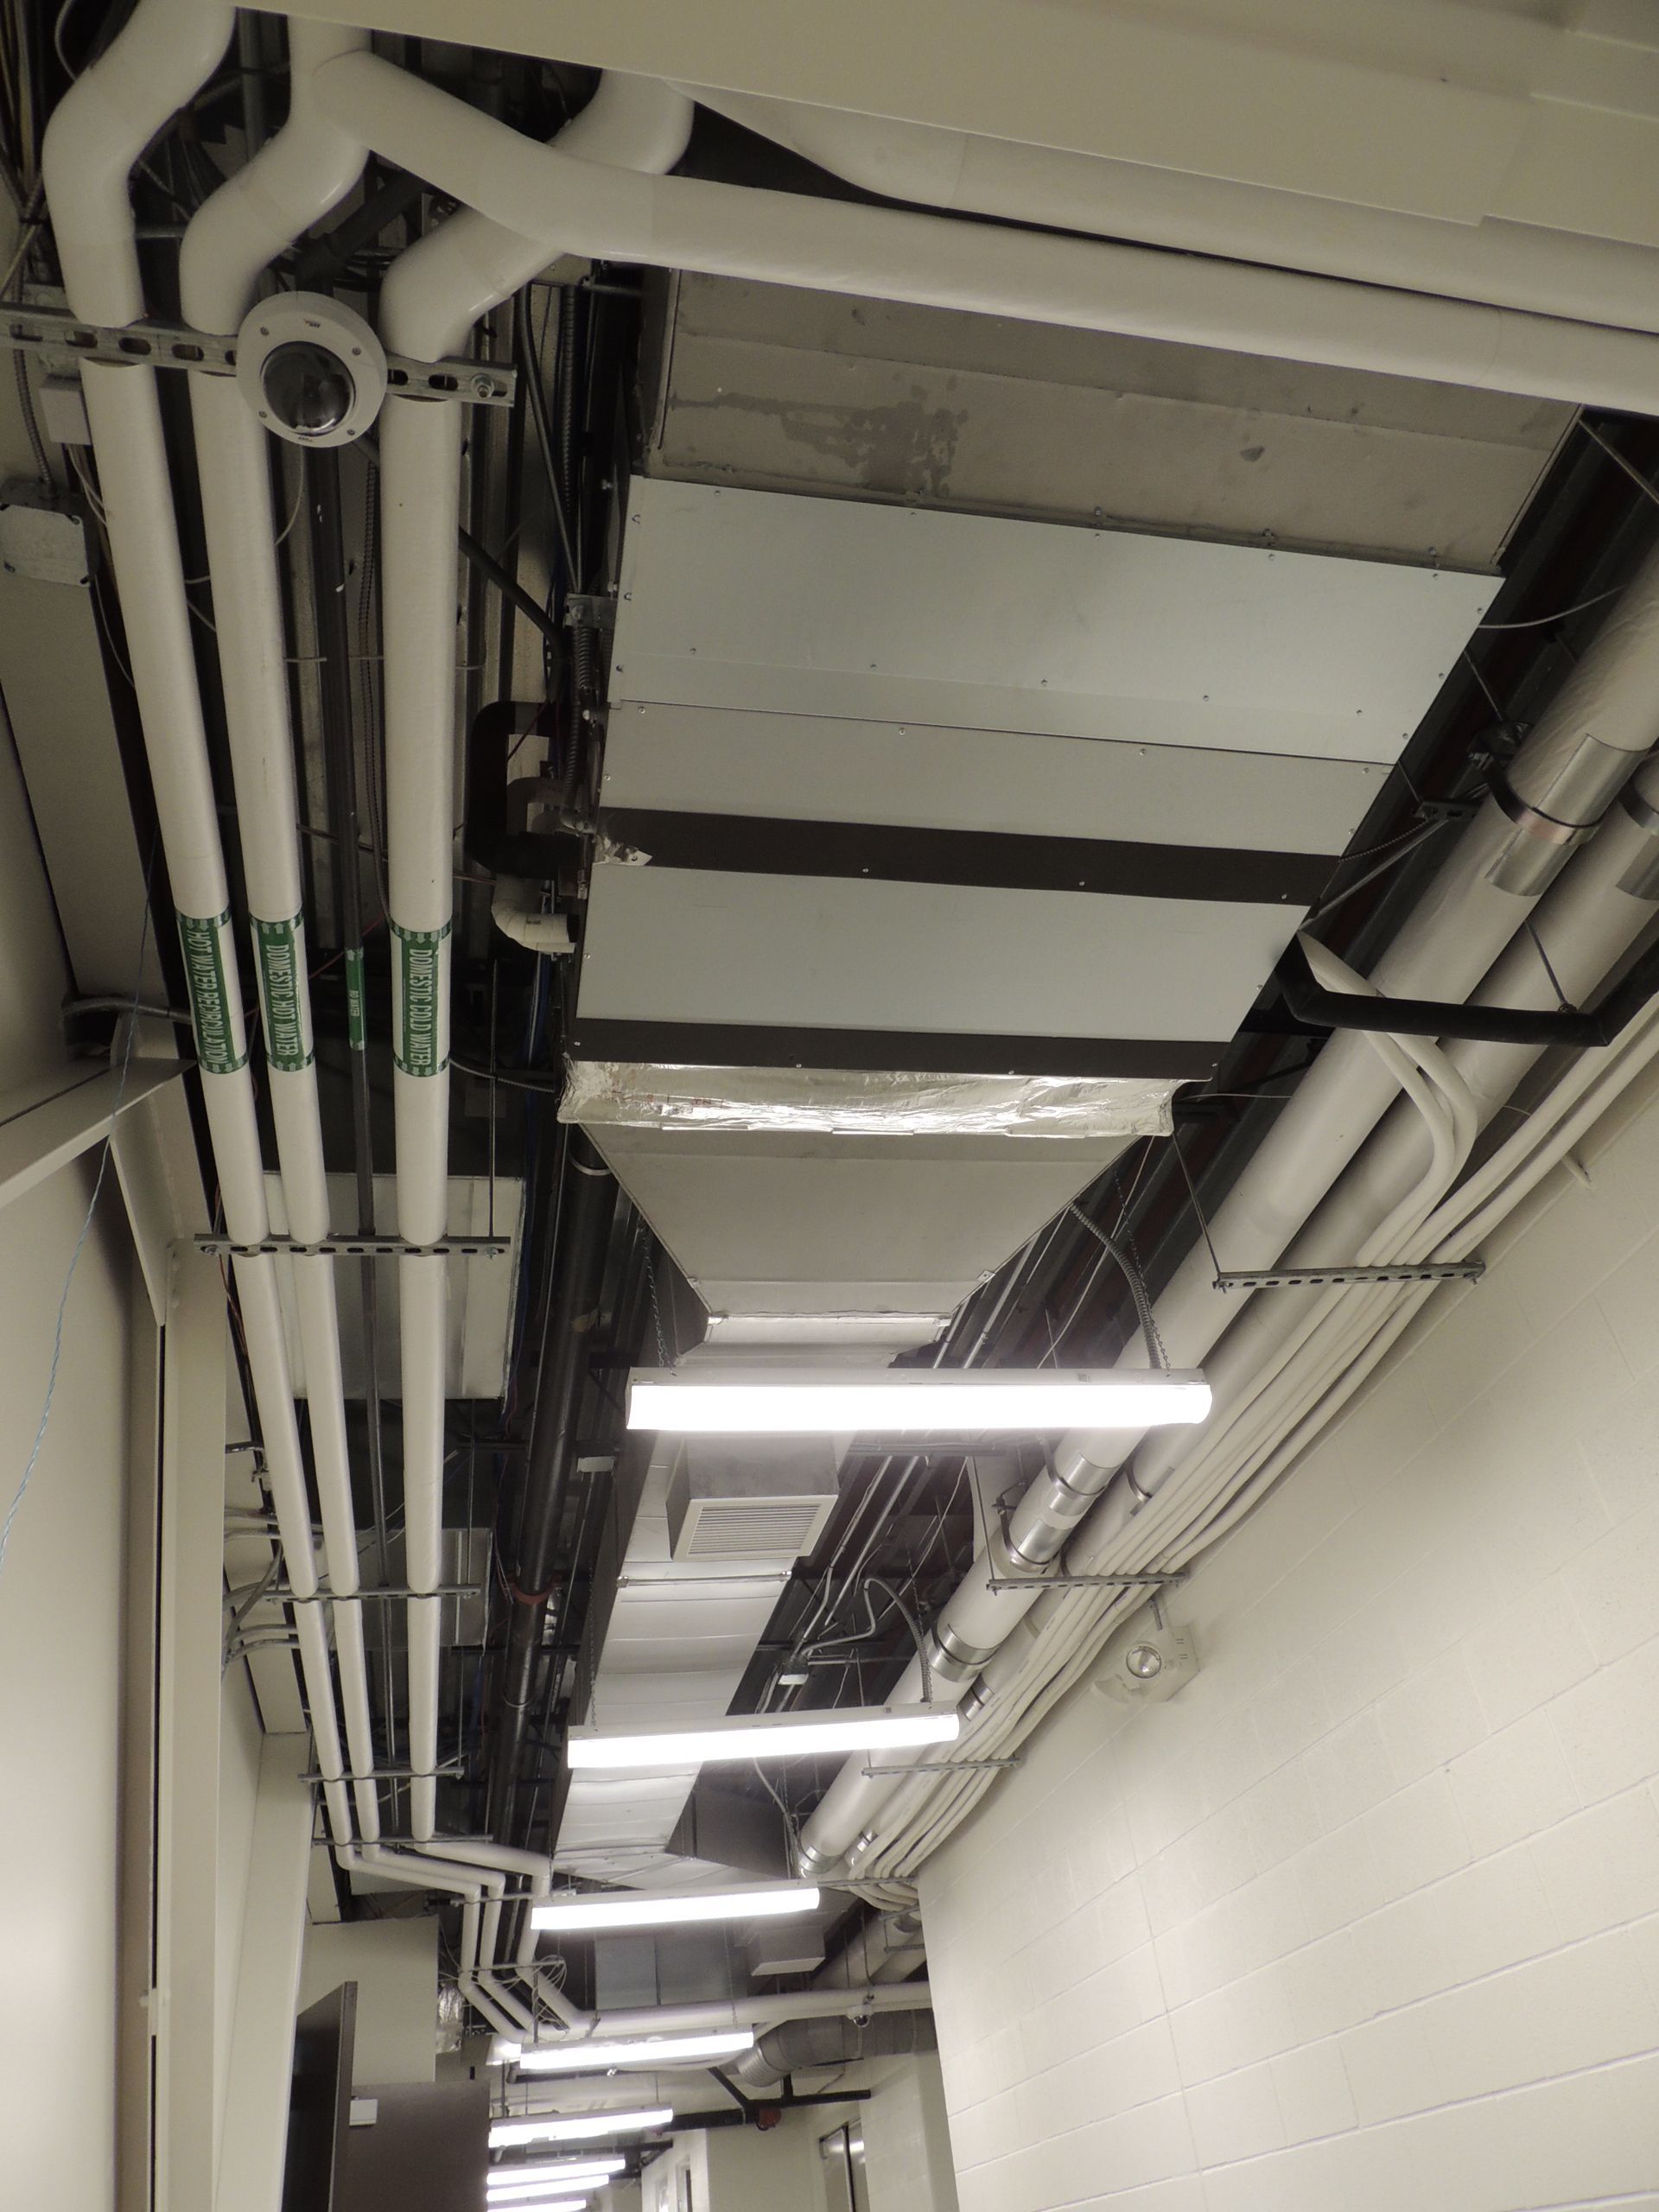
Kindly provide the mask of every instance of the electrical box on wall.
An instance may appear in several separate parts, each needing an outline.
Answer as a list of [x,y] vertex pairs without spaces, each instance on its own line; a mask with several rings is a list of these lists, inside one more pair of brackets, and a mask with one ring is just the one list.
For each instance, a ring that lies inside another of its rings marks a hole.
[[1135,1705],[1166,1701],[1190,1681],[1198,1670],[1197,1656],[1191,1632],[1155,1620],[1149,1615],[1111,1647],[1104,1670],[1093,1678],[1093,1687],[1122,1704]]

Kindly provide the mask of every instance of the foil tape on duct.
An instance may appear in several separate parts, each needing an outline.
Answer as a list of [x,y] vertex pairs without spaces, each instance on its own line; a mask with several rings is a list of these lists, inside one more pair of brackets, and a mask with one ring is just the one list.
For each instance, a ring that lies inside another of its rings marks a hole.
[[840,1135],[998,1135],[1081,1138],[1162,1136],[1171,1134],[1173,1083],[1155,1079],[981,1076],[800,1069],[652,1065],[638,1062],[569,1061],[558,1117],[583,1126]]

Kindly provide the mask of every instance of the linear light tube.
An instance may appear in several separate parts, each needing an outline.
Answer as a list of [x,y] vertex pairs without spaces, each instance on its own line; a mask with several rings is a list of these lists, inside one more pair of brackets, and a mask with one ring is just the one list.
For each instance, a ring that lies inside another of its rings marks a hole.
[[552,2184],[575,2187],[601,2183],[626,2169],[626,2160],[621,2156],[584,2154],[569,2158],[498,2165],[487,2169],[487,2183],[491,2193]]
[[682,1433],[806,1434],[1020,1432],[1041,1433],[1072,1428],[1135,1430],[1201,1422],[1211,1411],[1211,1391],[1201,1374],[1192,1370],[983,1370],[894,1369],[836,1373],[822,1369],[633,1370],[627,1387],[627,1427]]
[[537,2203],[547,2197],[550,2192],[564,2193],[587,2191],[602,2187],[610,2177],[607,2175],[589,2173],[579,2175],[570,2179],[518,2184],[511,2188],[491,2188],[487,2200],[489,2206],[521,2206]]
[[567,2199],[574,2192],[591,2191],[605,2185],[607,2176],[590,2173],[571,2179],[518,2183],[511,2188],[490,2188],[487,2201],[489,2206],[537,2207],[552,2196]]
[[611,2040],[594,2040],[522,2049],[515,2063],[522,2072],[540,2074],[605,2070],[616,2066],[653,2064],[672,2066],[730,2056],[753,2049],[756,2037],[750,2028],[700,2033]]
[[588,2196],[549,2196],[544,2190],[539,2193],[527,2191],[504,2196],[492,2196],[489,2201],[492,2204],[504,2203],[522,2208],[522,2212],[583,2212],[589,2202]]
[[492,2122],[489,2132],[489,2146],[493,2151],[540,2141],[570,2141],[590,2140],[613,2134],[641,2133],[669,2125],[674,2117],[672,2107],[632,2108],[566,2116],[550,2116]]
[[924,1707],[836,1709],[810,1717],[791,1713],[731,1717],[719,1723],[687,1725],[638,1734],[584,1727],[569,1732],[565,1755],[571,1770],[692,1767],[708,1763],[731,1762],[949,1743],[959,1738],[962,1722],[957,1713]]
[[643,1895],[634,1892],[585,1895],[539,1904],[531,1910],[531,1925],[541,1932],[573,1933],[626,1929],[791,1916],[816,1910],[822,1899],[817,1887],[802,1883],[776,1883],[762,1888],[663,1896]]

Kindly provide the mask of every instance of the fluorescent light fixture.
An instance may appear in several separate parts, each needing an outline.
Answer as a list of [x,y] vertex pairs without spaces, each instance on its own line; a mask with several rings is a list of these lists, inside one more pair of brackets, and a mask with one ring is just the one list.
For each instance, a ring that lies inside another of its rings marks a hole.
[[598,1932],[791,1916],[817,1910],[822,1899],[817,1886],[801,1883],[776,1883],[762,1888],[669,1895],[644,1895],[635,1892],[581,1895],[536,1905],[531,1911],[532,1926],[541,1932],[564,1933]]
[[631,2108],[564,2116],[543,2116],[492,2122],[489,2132],[489,2146],[493,2151],[541,2141],[571,2141],[591,2140],[608,2136],[645,2132],[670,2125],[674,2116],[672,2107]]
[[525,2191],[504,2195],[491,2194],[490,2204],[505,2204],[520,2207],[523,2212],[583,2212],[589,2201],[588,2195],[549,2195],[546,2185],[542,2185],[537,2192]]
[[602,2187],[610,2177],[605,2173],[578,2171],[577,2175],[554,2180],[534,2181],[499,2187],[492,2183],[488,2195],[489,2204],[521,2204],[545,2198],[550,2195],[569,2195]]
[[558,2159],[493,2166],[486,2171],[490,2194],[553,2185],[578,2189],[601,2183],[626,2170],[626,2159],[620,2156],[593,2154]]
[[750,2028],[703,2033],[609,2040],[591,2040],[521,2049],[515,2063],[525,2073],[560,2073],[601,2071],[625,2065],[682,2065],[728,2056],[753,2049],[756,2037]]
[[918,1706],[829,1710],[809,1717],[792,1713],[731,1717],[719,1723],[687,1724],[639,1734],[584,1727],[570,1731],[565,1748],[570,1769],[671,1769],[719,1762],[735,1762],[950,1743],[961,1734],[961,1719],[957,1712]]
[[713,1368],[632,1370],[627,1388],[627,1427],[682,1433],[806,1434],[1020,1432],[1045,1433],[1071,1428],[1138,1430],[1201,1422],[1211,1409],[1210,1387],[1198,1371],[1043,1370],[1039,1370],[906,1369],[835,1372],[820,1369]]

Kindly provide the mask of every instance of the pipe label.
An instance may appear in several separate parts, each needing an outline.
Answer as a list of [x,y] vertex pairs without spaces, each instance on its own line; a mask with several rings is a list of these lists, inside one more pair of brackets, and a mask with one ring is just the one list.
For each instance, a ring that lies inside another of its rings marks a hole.
[[366,1051],[366,1033],[364,954],[361,946],[346,950],[345,957],[345,970],[349,1046],[354,1052]]
[[215,917],[196,917],[180,912],[178,921],[192,1010],[199,1065],[204,1074],[222,1076],[234,1073],[247,1064],[238,1004],[227,987],[227,972],[233,972],[233,954],[229,950],[230,914],[228,909]]
[[402,1073],[423,1077],[441,1074],[448,1067],[447,964],[442,950],[451,930],[448,923],[437,931],[410,931],[391,924],[397,950],[393,962],[395,1065]]
[[252,923],[268,1060],[273,1070],[298,1073],[310,1065],[314,1056],[308,1029],[303,980],[305,970],[302,916],[287,921],[268,922],[255,918]]

